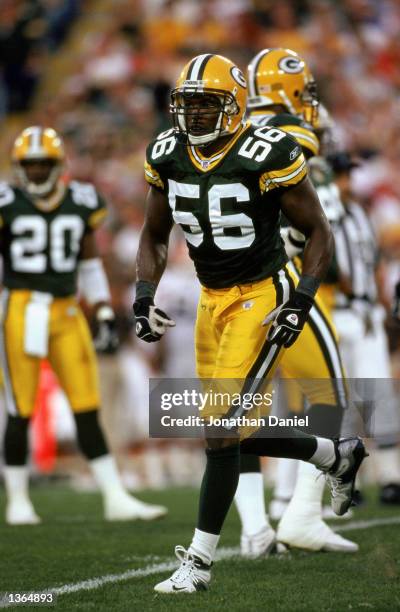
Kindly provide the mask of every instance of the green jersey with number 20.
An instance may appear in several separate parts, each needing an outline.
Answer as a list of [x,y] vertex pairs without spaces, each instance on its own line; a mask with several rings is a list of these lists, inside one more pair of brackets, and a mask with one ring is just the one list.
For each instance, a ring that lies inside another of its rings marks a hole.
[[280,197],[282,190],[294,186],[304,178],[307,172],[305,160],[300,146],[293,138],[277,128],[252,126],[249,121],[221,151],[209,158],[203,156],[200,147],[178,145],[173,129],[162,133],[147,147],[145,170],[145,177],[149,184],[162,192],[167,197],[174,221],[181,226],[200,281],[204,286],[212,288],[224,288],[258,281],[273,275],[284,265],[287,259],[280,236]]
[[89,231],[96,228],[106,215],[105,203],[91,184],[71,181],[58,205],[49,211],[40,210],[25,192],[6,183],[0,183],[0,222],[2,241],[3,271],[3,285],[10,289],[25,289],[49,293],[57,298],[76,294],[77,266],[80,254],[83,236]]

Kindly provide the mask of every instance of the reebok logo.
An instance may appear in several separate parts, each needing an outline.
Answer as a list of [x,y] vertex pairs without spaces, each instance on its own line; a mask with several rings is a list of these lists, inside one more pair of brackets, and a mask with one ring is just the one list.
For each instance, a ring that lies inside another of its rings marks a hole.
[[293,325],[297,326],[299,321],[298,318],[298,317],[295,313],[291,313],[286,317],[287,321]]

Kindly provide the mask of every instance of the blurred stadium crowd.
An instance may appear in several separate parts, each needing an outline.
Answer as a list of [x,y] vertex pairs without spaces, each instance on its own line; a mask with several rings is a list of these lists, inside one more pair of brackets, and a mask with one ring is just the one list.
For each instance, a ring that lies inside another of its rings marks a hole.
[[[115,433],[115,446],[124,446],[135,438],[143,439],[147,427],[145,411],[133,421],[127,417],[127,406],[143,406],[147,392],[147,377],[151,374],[184,376],[194,375],[192,333],[197,285],[179,238],[174,240],[171,255],[172,268],[163,283],[177,289],[166,291],[164,304],[172,318],[178,317],[179,326],[170,336],[171,347],[163,345],[155,352],[135,345],[126,313],[130,311],[138,235],[142,223],[146,188],[143,178],[144,150],[154,134],[169,127],[169,92],[181,66],[198,53],[215,52],[228,56],[245,70],[250,59],[262,48],[278,46],[294,49],[307,59],[318,84],[319,97],[335,121],[331,147],[348,151],[362,162],[353,173],[353,187],[358,199],[369,210],[382,250],[385,272],[382,277],[383,299],[389,307],[394,283],[400,275],[400,57],[400,4],[395,0],[279,0],[67,0],[2,0],[0,7],[0,118],[3,133],[0,164],[0,178],[10,179],[9,152],[13,139],[20,128],[33,124],[49,125],[61,131],[67,146],[69,176],[94,183],[107,199],[110,210],[109,220],[100,233],[100,245],[111,283],[115,309],[120,315],[120,325],[125,344],[118,357],[101,359],[108,430]],[[121,395],[120,408],[114,397]]]

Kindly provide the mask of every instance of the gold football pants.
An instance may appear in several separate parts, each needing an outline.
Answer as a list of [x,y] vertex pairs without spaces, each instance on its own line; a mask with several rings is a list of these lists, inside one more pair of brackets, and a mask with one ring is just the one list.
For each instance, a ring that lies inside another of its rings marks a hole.
[[[50,305],[49,324],[49,344],[48,359],[65,393],[74,412],[79,412],[98,408],[100,401],[96,359],[90,332],[85,317],[73,296],[64,298],[54,298]],[[7,409],[10,414],[29,418],[34,411],[40,372],[40,358],[26,354],[24,350],[25,320],[25,310],[31,298],[31,292],[27,290],[4,290],[2,297],[3,309],[1,323],[0,349]]]
[[[271,379],[279,364],[284,377],[295,379],[310,404],[343,405],[345,401],[342,378],[343,372],[334,331],[329,321],[329,317],[318,297],[310,315],[309,320],[295,343],[288,349],[281,349],[267,340],[268,327],[263,327],[262,322],[272,310],[286,301],[294,290],[299,279],[289,264],[273,277],[248,285],[241,285],[226,289],[216,289],[202,288],[198,309],[196,328],[196,360],[198,377],[207,380],[220,380],[222,387],[230,386],[231,393],[236,387],[227,383],[226,379],[235,379],[243,384],[243,379]],[[229,406],[207,407],[202,416],[230,416],[239,414]],[[251,390],[255,392],[254,385]]]

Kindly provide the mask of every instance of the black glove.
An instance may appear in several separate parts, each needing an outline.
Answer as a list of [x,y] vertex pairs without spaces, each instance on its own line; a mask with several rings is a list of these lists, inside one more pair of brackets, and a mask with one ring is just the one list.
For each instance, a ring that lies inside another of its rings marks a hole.
[[136,322],[135,328],[136,334],[139,338],[147,342],[152,342],[159,341],[168,327],[174,327],[175,323],[167,314],[155,306],[152,298],[148,297],[145,297],[138,300],[136,300],[133,306]]
[[400,322],[400,280],[396,285],[394,298],[393,300],[392,313],[394,318],[399,322]]
[[264,326],[272,321],[272,323],[267,336],[268,340],[280,346],[289,347],[296,341],[308,318],[309,312],[315,301],[306,294],[295,291],[291,298],[281,306],[270,313],[263,322]]
[[115,315],[111,307],[107,305],[104,305],[99,307],[96,313],[96,332],[94,336],[94,345],[97,352],[107,354],[114,354],[117,350],[119,346],[119,337],[117,332]]

